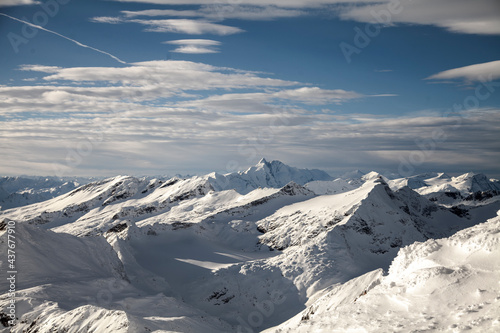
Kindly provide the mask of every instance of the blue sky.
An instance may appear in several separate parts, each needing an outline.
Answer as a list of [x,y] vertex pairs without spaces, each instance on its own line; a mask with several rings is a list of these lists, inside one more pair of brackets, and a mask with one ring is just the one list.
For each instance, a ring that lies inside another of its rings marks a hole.
[[0,167],[0,174],[75,175],[109,176],[117,174],[150,175],[183,173],[228,172],[244,169],[261,158],[278,159],[294,166],[325,169],[334,175],[352,169],[388,171],[408,175],[431,170],[455,173],[474,171],[500,177],[500,4],[494,0],[393,0],[389,1],[311,0],[244,0],[210,1],[188,0],[85,1],[77,0],[5,0],[0,3],[0,154],[4,157]]

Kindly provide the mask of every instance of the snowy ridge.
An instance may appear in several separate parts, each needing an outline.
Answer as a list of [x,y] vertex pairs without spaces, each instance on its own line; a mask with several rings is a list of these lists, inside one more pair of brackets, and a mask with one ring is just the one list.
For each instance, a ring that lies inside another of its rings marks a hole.
[[483,174],[478,174],[470,172],[456,177],[451,177],[444,173],[427,173],[406,178],[402,178],[389,181],[390,186],[395,189],[407,186],[418,191],[420,194],[425,195],[442,192],[454,192],[466,196],[472,193],[490,191],[500,191],[500,183],[489,179]]

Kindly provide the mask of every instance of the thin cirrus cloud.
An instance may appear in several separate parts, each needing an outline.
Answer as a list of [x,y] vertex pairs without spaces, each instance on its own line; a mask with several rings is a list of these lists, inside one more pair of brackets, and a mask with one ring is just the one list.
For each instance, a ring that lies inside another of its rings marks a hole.
[[130,19],[118,17],[93,17],[90,22],[111,24],[130,23],[137,23],[146,26],[145,31],[154,32],[177,33],[196,35],[208,34],[221,35],[221,36],[234,34],[244,32],[242,29],[235,27],[209,22],[199,20],[183,19],[147,19],[149,20],[141,19]]
[[500,60],[471,65],[453,69],[448,70],[440,72],[431,76],[426,79],[430,80],[453,80],[462,79],[468,82],[487,81],[495,80],[500,78]]
[[422,0],[418,1],[406,0],[401,0],[397,2],[383,1],[376,3],[366,3],[358,6],[341,8],[340,13],[340,18],[372,23],[379,23],[390,25],[400,23],[413,24],[432,25],[444,28],[451,32],[471,34],[500,34],[500,2],[497,0]]
[[220,53],[216,47],[222,44],[219,41],[203,39],[185,39],[181,40],[175,40],[162,42],[165,44],[177,45],[178,47],[170,52],[193,54]]

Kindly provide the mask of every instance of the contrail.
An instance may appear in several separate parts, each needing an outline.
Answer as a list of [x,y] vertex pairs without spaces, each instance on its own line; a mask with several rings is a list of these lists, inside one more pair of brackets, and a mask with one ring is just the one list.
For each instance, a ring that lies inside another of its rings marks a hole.
[[109,53],[90,46],[81,43],[77,41],[58,33],[54,31],[52,31],[41,26],[37,25],[31,23],[8,15],[3,13],[0,13],[0,15],[4,16],[28,25],[35,28],[51,33],[68,40],[78,45],[79,46],[93,50],[106,55],[123,64],[128,64],[124,61],[123,61],[117,57]]

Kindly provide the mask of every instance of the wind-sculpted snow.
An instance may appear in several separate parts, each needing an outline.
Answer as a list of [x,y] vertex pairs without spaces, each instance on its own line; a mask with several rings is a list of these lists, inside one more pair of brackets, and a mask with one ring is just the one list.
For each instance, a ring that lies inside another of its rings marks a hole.
[[[492,225],[498,225],[498,218],[480,224],[496,215],[500,207],[500,196],[492,189],[496,182],[474,174],[452,177],[438,173],[390,180],[375,172],[350,174],[351,178],[333,180],[323,171],[291,168],[280,162],[263,160],[246,171],[223,175],[211,174],[187,178],[153,179],[120,176],[87,184],[50,200],[0,212],[0,236],[5,243],[7,221],[15,221],[19,239],[18,321],[11,331],[125,332],[164,331],[187,332],[259,332],[301,313],[275,330],[290,332],[343,332],[350,329],[372,332],[432,330],[436,327],[443,330],[488,329],[494,325],[493,289],[476,287],[486,292],[472,290],[467,281],[477,275],[491,281],[488,263],[498,248]],[[443,314],[442,322],[430,313],[438,307],[432,300],[419,303],[427,291],[436,293],[441,303],[456,286],[461,286],[463,280],[465,291],[484,301],[457,299],[443,308],[456,314]],[[0,320],[5,313],[8,295],[0,295]],[[481,272],[476,252],[483,256]],[[433,192],[437,189],[452,189],[457,191]],[[401,317],[412,323],[407,329]],[[388,318],[390,325],[378,318]]]

